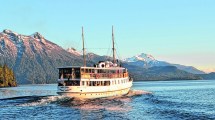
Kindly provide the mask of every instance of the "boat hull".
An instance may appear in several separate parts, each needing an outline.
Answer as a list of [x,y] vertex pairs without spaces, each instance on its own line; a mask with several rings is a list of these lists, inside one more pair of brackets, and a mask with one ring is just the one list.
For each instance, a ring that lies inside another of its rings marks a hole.
[[[106,97],[117,96],[121,96],[127,94],[132,86],[132,81],[129,81],[129,82],[121,84],[117,84],[108,86],[58,86],[58,91],[56,92],[60,95],[63,95],[68,97],[81,98],[99,98]],[[129,78],[123,78],[119,80],[121,80],[125,79],[125,80]]]
[[68,97],[83,99],[87,99],[100,98],[107,97],[120,96],[128,94],[128,93],[130,89],[130,87],[127,88],[113,91],[96,92],[84,92],[86,93],[82,92],[56,92],[60,95],[62,95]]

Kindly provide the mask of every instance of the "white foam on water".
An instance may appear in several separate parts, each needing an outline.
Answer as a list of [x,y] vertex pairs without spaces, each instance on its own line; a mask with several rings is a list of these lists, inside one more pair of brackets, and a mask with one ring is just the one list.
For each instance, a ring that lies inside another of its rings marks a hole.
[[[62,102],[67,102],[66,100],[72,99],[65,96],[46,96],[48,97],[43,97],[39,100],[32,102],[21,104],[17,106],[38,106],[45,105],[55,102],[64,103]],[[152,93],[147,91],[141,90],[130,90],[128,94],[126,96],[125,94],[126,98],[120,97],[122,96],[118,96],[106,98],[103,99],[110,99],[108,100],[120,98],[119,100],[126,103],[132,101],[128,98],[127,97],[138,96],[146,94],[152,94]],[[100,109],[104,106],[94,106],[91,104],[87,104],[83,106],[78,106],[82,109]],[[78,100],[74,99],[72,100],[73,104],[77,104],[75,103],[77,100],[78,104],[82,103],[87,102],[87,100],[83,100],[83,101],[79,99]],[[120,108],[111,108],[113,107],[109,108],[105,107],[106,109],[115,110]]]
[[49,104],[49,103],[62,100],[63,99],[68,98],[64,96],[47,96],[49,97],[45,97],[39,100],[39,101],[27,103],[21,104],[18,106],[36,106]]
[[128,94],[126,96],[130,97],[131,96],[137,96],[147,94],[152,94],[152,92],[141,90],[130,90]]

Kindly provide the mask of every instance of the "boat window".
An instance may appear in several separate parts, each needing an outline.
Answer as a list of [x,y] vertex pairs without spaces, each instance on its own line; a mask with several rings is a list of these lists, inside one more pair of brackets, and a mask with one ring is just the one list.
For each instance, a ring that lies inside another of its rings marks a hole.
[[86,85],[85,84],[85,81],[82,81],[82,86]]
[[104,66],[106,65],[102,64],[102,68],[106,67]]
[[110,81],[105,81],[104,84],[104,86],[109,86],[110,85]]
[[75,78],[80,78],[80,69],[79,68],[75,68],[74,70],[75,76]]
[[90,82],[86,82],[87,86],[109,86],[110,85],[110,81],[88,81]]
[[96,84],[96,86],[101,86],[101,81],[97,81]]
[[111,73],[116,73],[116,70],[111,70]]
[[91,81],[90,84],[90,86],[94,86],[94,81]]
[[98,70],[96,69],[95,68],[94,73],[98,73]]
[[65,81],[65,85],[68,86],[80,86],[80,81],[73,81],[69,80],[71,81]]
[[81,69],[81,72],[84,73],[84,69]]
[[107,70],[103,69],[102,68],[101,73],[106,73],[106,71]]
[[62,78],[67,79],[71,78],[71,74],[72,72],[71,68],[61,68],[63,69],[59,69],[59,79]]
[[59,69],[59,80],[63,74],[63,69]]

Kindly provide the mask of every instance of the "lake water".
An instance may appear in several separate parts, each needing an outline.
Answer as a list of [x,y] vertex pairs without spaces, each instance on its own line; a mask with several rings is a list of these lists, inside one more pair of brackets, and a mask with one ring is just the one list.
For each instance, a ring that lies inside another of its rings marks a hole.
[[[107,120],[111,119],[115,120],[119,119],[120,120],[132,119],[136,120],[178,120],[182,119],[193,120],[204,120],[215,119],[215,80],[185,80],[183,81],[160,81],[138,82],[134,82],[132,89],[132,91],[129,95],[117,98],[106,98],[82,101],[64,97],[56,95],[56,90],[57,86],[55,84],[45,85],[22,85],[18,87],[14,88],[0,88],[0,119],[4,120],[7,119],[11,120],[18,119],[52,119],[73,120],[79,119],[83,120],[87,119],[94,120],[104,119]],[[142,90],[147,91],[152,93],[144,94],[140,94]]]

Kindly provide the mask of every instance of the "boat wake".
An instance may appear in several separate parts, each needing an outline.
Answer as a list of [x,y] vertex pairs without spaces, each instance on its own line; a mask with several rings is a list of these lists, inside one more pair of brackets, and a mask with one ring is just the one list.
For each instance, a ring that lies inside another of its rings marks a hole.
[[63,101],[68,101],[66,100],[71,99],[64,96],[18,96],[20,97],[16,97],[8,98],[0,99],[0,103],[1,103],[0,107],[4,107],[17,106],[39,106],[55,103]]
[[39,106],[55,103],[55,102],[58,103],[56,102],[67,101],[69,99],[71,99],[64,96],[46,96],[44,97],[38,97],[41,99],[35,99],[35,101],[30,101],[26,103],[17,105],[20,106]]
[[132,102],[132,98],[135,97],[141,96],[142,95],[151,94],[151,92],[144,91],[140,90],[130,90],[128,94],[123,96],[119,96],[103,98],[91,99],[75,99],[73,98],[61,99],[61,101],[57,101],[54,103],[64,107],[70,107],[83,110],[103,110],[114,111],[118,111],[125,112],[130,110],[133,108],[128,104]]
[[28,106],[39,106],[54,105],[52,104],[57,105],[65,107],[71,107],[80,109],[85,110],[89,110],[101,109],[112,110],[126,111],[130,109],[130,107],[129,106],[125,108],[125,104],[129,103],[132,99],[130,98],[140,96],[146,94],[151,94],[151,92],[149,92],[141,90],[130,90],[128,94],[123,96],[110,97],[106,98],[88,99],[79,99],[71,98],[64,96],[23,96],[10,98],[0,99],[0,102],[4,104],[5,106],[3,107],[12,106],[23,106],[21,107]]

